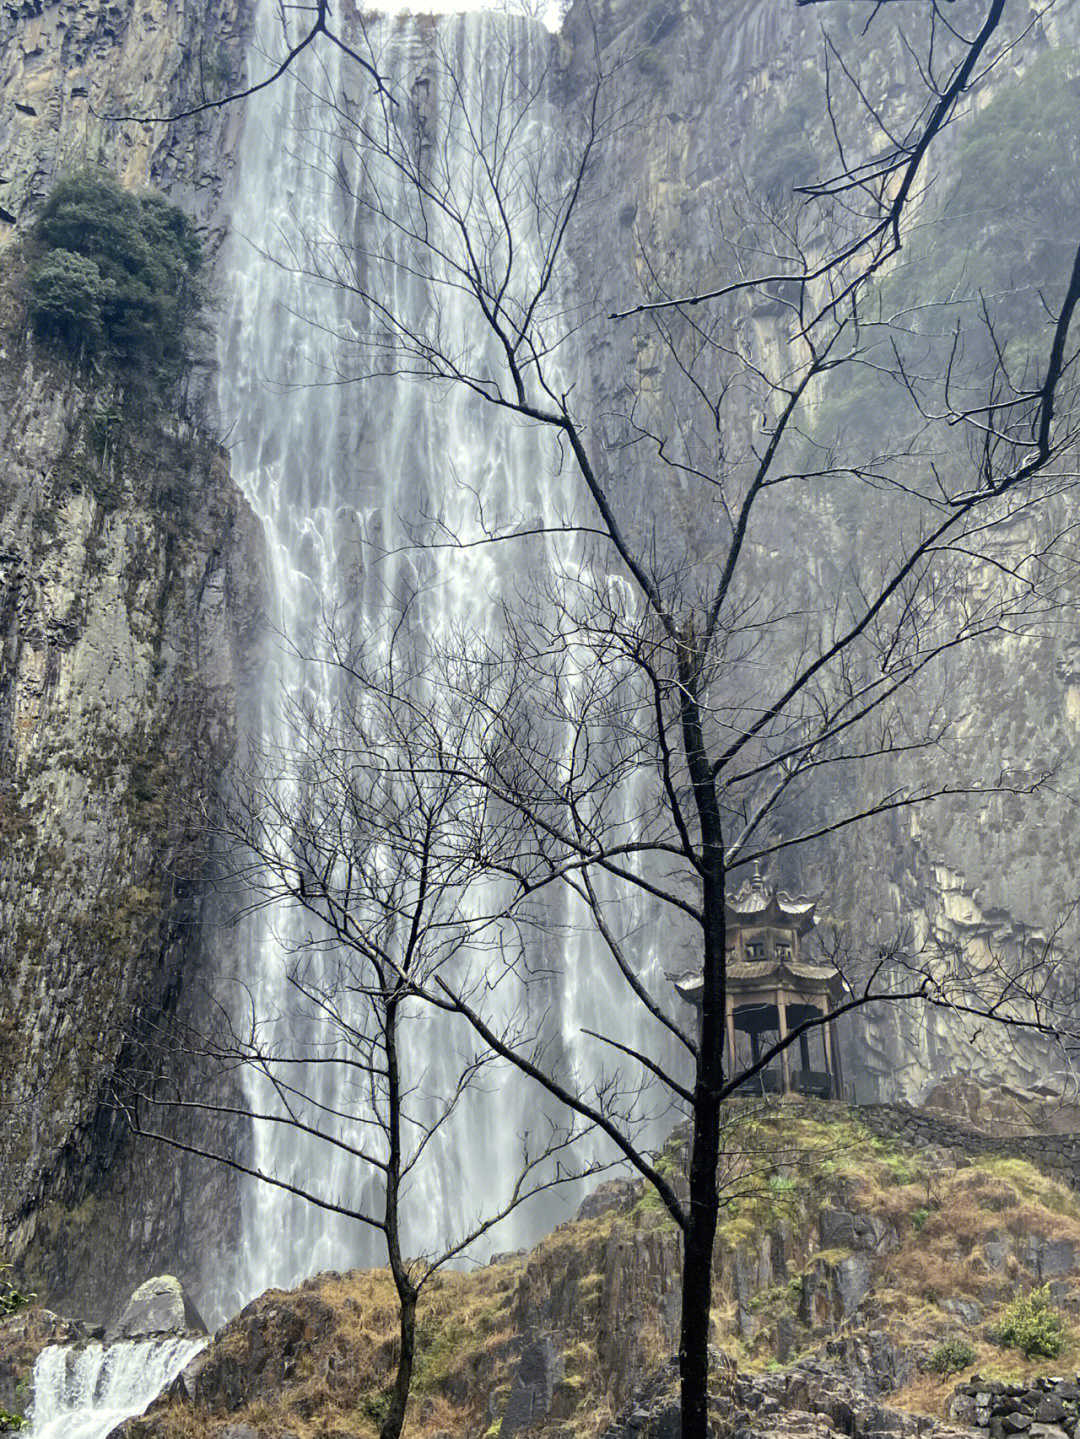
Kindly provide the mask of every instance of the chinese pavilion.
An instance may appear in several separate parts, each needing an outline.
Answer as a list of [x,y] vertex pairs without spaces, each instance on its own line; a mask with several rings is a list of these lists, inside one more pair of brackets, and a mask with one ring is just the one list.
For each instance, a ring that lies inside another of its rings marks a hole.
[[[780,1058],[747,1083],[747,1092],[800,1094],[839,1099],[844,1095],[841,1062],[834,1021],[826,1018],[842,999],[846,986],[838,969],[825,959],[804,957],[801,943],[815,925],[816,900],[791,896],[770,886],[758,872],[727,900],[726,1033],[729,1073],[757,1063],[769,1047],[809,1020],[825,1020],[801,1033],[796,1044],[783,1049]],[[672,978],[680,995],[692,1005],[699,1006],[702,984],[701,973],[689,972]]]

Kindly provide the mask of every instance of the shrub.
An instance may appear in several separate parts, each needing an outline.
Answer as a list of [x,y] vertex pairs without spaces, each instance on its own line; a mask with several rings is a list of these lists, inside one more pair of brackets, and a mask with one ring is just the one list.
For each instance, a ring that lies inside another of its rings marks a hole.
[[930,1216],[930,1210],[924,1206],[920,1206],[913,1211],[911,1216],[912,1226],[917,1233],[922,1230]]
[[28,1426],[28,1421],[23,1417],[0,1408],[0,1433],[20,1431]]
[[6,1317],[29,1305],[35,1296],[25,1293],[17,1288],[5,1275],[11,1270],[9,1265],[0,1265],[0,1317]]
[[973,1347],[967,1340],[960,1338],[953,1338],[944,1341],[937,1346],[925,1362],[925,1368],[930,1371],[945,1376],[957,1373],[971,1366],[976,1361],[976,1353]]
[[1017,1295],[1006,1309],[1002,1318],[991,1332],[991,1337],[1004,1346],[1019,1349],[1028,1358],[1042,1357],[1056,1358],[1065,1344],[1064,1321],[1052,1304],[1048,1285],[1024,1295]]
[[60,181],[50,195],[33,229],[27,305],[35,334],[63,346],[76,360],[101,360],[132,390],[160,396],[191,368],[194,334],[206,299],[202,245],[188,216],[159,195],[130,193],[103,171],[82,171]]

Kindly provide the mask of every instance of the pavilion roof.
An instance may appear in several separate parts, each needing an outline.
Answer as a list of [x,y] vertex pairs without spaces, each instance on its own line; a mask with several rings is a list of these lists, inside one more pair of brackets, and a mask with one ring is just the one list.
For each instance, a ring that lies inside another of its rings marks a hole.
[[816,899],[805,896],[794,896],[774,888],[761,876],[756,874],[726,899],[728,922],[741,925],[751,924],[793,928],[801,935],[809,931],[815,924]]
[[[826,961],[813,962],[802,958],[741,961],[729,959],[726,974],[728,990],[735,996],[744,993],[758,994],[763,990],[784,988],[790,1002],[797,1002],[800,997],[812,992],[837,996],[843,991],[844,981],[838,969]],[[691,970],[681,974],[669,976],[682,997],[690,1003],[699,1003],[704,980],[700,971]]]

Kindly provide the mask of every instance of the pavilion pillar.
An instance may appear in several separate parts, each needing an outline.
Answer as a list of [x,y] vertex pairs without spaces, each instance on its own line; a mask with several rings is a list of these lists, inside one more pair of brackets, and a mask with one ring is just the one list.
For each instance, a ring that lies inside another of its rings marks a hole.
[[757,1065],[760,1061],[761,1056],[760,1047],[760,1029],[756,1027],[750,1029],[751,1057],[753,1065]]
[[838,1083],[835,1062],[835,1050],[832,1029],[832,1021],[828,1020],[822,1027],[822,1033],[826,1065],[830,1078],[831,1098],[836,1099],[843,1097]]
[[729,1079],[734,1076],[737,1068],[736,1049],[736,1039],[734,1017],[734,997],[729,993],[726,997],[726,1038],[728,1058],[725,1068]]
[[835,1021],[830,1019],[825,1028],[825,1032],[830,1055],[830,1068],[835,1099],[844,1100],[844,1085],[839,1042],[835,1026]]
[[779,1031],[781,1044],[782,1091],[784,1095],[789,1095],[792,1089],[791,1082],[790,1061],[789,1050],[787,1044],[788,1034],[786,994],[782,988],[777,991],[777,1004]]

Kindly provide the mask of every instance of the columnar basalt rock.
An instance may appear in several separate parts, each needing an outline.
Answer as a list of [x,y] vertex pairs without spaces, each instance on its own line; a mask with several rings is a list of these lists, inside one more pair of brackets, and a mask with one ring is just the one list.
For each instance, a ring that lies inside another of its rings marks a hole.
[[26,1261],[38,1290],[94,1313],[106,1291],[122,1292],[155,1257],[175,1261],[185,1207],[177,1164],[145,1158],[128,1173],[113,1175],[113,1198],[106,1203],[103,1179],[117,1155],[123,1128],[104,1087],[129,1042],[193,979],[200,960],[198,874],[187,812],[226,764],[235,744],[237,692],[249,667],[261,608],[261,539],[251,513],[231,485],[222,450],[192,430],[161,420],[139,422],[108,410],[108,437],[99,444],[108,395],[30,351],[12,326],[0,338],[0,488],[0,824],[5,840],[0,860],[0,1103],[9,1119],[0,1133],[0,1248]]

